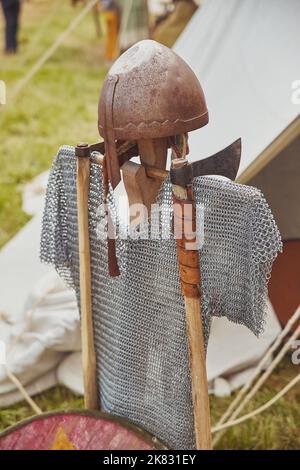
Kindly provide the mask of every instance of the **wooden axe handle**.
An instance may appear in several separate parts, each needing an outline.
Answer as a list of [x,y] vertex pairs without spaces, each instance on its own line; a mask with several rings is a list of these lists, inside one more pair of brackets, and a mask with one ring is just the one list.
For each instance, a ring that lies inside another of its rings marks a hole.
[[[174,217],[174,234],[180,223],[183,231],[181,238],[176,239],[178,258],[182,291],[184,298],[186,314],[186,319],[191,377],[196,449],[201,450],[208,450],[212,449],[210,413],[206,367],[205,347],[201,311],[200,272],[198,249],[187,249],[187,243],[196,243],[196,239],[186,239],[186,232],[196,233],[196,227],[195,216],[196,214],[191,186],[187,187],[173,185]],[[178,209],[193,205],[191,222],[186,224],[184,211]],[[187,159],[177,159],[172,162],[172,168],[178,168],[187,164]],[[185,226],[190,224],[190,228]]]

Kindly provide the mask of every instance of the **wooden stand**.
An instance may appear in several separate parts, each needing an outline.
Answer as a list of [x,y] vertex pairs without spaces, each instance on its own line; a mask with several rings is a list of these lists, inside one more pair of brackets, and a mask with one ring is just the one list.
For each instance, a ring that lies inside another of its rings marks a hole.
[[98,398],[98,393],[96,377],[96,357],[95,353],[92,316],[91,276],[90,252],[89,233],[88,210],[89,183],[90,169],[90,160],[89,156],[77,157],[77,196],[78,218],[79,259],[80,263],[80,293],[81,315],[82,360],[83,364],[84,393],[85,407],[90,410],[95,410],[99,409]]
[[[205,351],[201,312],[199,255],[197,248],[187,249],[188,242],[184,231],[181,240],[177,240],[177,248],[181,282],[185,305],[192,389],[196,449],[207,450],[212,449],[211,438],[210,414],[205,359]],[[90,152],[87,145],[83,144],[77,147],[77,190],[80,268],[80,291],[81,313],[82,350],[85,399],[85,406],[89,409],[98,409],[98,395],[96,377],[96,360],[93,334],[90,259],[88,213],[89,180],[90,168]],[[122,167],[125,186],[127,190],[130,204],[142,203],[146,206],[150,215],[151,204],[155,202],[160,188],[165,170],[168,146],[167,138],[166,139],[144,140],[138,142],[142,166],[127,161]],[[182,209],[187,203],[192,207],[191,228],[195,232],[195,211],[191,188],[173,185],[174,205],[174,229],[177,223],[182,224],[185,230],[184,216],[178,215],[175,208],[177,202]],[[187,164],[187,160],[183,158],[173,160],[172,164],[174,169]]]

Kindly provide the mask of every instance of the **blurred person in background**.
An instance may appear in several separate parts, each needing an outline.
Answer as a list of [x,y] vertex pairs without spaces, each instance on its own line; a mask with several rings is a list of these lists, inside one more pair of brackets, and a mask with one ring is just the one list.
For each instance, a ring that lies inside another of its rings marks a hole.
[[103,18],[103,25],[106,32],[106,52],[105,56],[108,61],[112,61],[116,59],[120,53],[122,53],[138,41],[149,38],[149,25],[148,4],[147,0],[102,0],[100,1]]
[[[105,49],[104,56],[109,65],[122,53],[138,41],[149,38],[149,23],[148,0],[99,0],[98,5],[95,5],[94,16],[97,35],[100,35],[100,29],[103,33],[105,42]],[[70,0],[74,7],[79,3],[87,4],[87,0]],[[101,29],[97,24],[97,11],[100,11]]]
[[119,6],[121,7],[122,15],[120,30],[120,39],[119,43],[120,53],[122,53],[138,41],[149,38],[149,19],[148,4],[147,0],[118,0]]
[[[126,0],[98,0],[98,3],[95,4],[93,8],[93,14],[96,30],[96,35],[99,36],[103,33],[105,44],[104,49],[104,55],[108,65],[118,57],[119,53],[119,32],[121,20],[121,9]],[[89,0],[71,0],[72,5],[75,6],[79,4],[87,4]],[[100,13],[100,24],[99,21],[99,11]]]
[[16,54],[18,47],[18,32],[20,12],[21,7],[20,0],[0,0],[4,16],[5,22],[5,50],[4,48],[6,54]]
[[118,2],[114,0],[100,0],[100,6],[102,29],[104,30],[105,40],[105,58],[109,63],[116,59],[119,54],[119,44],[118,39],[120,24],[120,19],[121,13],[119,5],[120,1]]

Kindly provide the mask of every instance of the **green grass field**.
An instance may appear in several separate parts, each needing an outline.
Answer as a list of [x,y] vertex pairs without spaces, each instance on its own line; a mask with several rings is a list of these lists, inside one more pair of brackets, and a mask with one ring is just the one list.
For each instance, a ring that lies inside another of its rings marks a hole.
[[[24,8],[22,19],[21,43],[20,54],[15,57],[7,57],[0,53],[0,80],[5,80],[8,88],[8,105],[0,108],[0,130],[1,160],[0,183],[0,246],[7,242],[29,219],[21,210],[21,192],[24,184],[42,171],[48,169],[60,144],[74,144],[83,140],[92,142],[98,139],[97,124],[97,103],[100,87],[106,72],[102,57],[102,40],[96,38],[92,16],[88,15],[14,101],[9,100],[18,82],[77,13],[78,9],[72,9],[68,0],[31,0]],[[300,392],[299,387],[292,390],[272,408],[259,416],[227,431],[217,448],[234,449],[300,449]],[[250,411],[264,403],[283,387],[298,370],[287,357],[245,411]],[[62,387],[56,387],[35,397],[37,403],[43,411],[58,409],[78,408],[83,406],[83,400]],[[0,409],[0,429],[3,429],[19,420],[32,415],[32,411],[26,403],[20,403],[7,409]],[[223,399],[211,398],[213,424],[220,417],[233,397]],[[0,34],[2,38],[3,23],[0,23]]]
[[[97,103],[99,92],[106,70],[103,65],[101,41],[96,36],[92,18],[90,14],[66,40],[52,57],[11,103],[10,98],[17,83],[79,11],[70,7],[70,1],[48,0],[33,0],[25,5],[22,17],[21,43],[20,54],[15,57],[0,55],[0,79],[6,82],[8,91],[7,106],[1,107],[0,112],[1,146],[0,203],[0,246],[10,239],[29,218],[21,211],[21,195],[22,185],[36,175],[49,168],[59,146],[64,143],[72,145],[83,139],[92,142],[99,138],[97,128]],[[3,27],[1,22],[1,37]]]

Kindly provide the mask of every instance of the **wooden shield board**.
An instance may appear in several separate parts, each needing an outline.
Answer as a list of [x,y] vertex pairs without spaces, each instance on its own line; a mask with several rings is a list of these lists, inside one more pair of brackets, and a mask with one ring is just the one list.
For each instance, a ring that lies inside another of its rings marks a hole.
[[21,422],[0,434],[0,450],[144,450],[167,449],[154,436],[123,419],[114,416],[106,413],[98,412],[91,412],[85,410],[77,411],[61,412],[42,414]]

